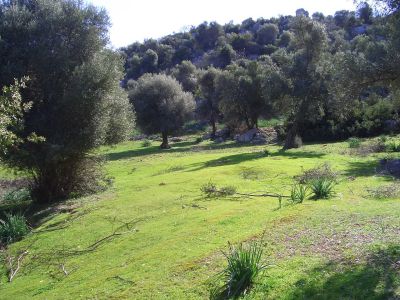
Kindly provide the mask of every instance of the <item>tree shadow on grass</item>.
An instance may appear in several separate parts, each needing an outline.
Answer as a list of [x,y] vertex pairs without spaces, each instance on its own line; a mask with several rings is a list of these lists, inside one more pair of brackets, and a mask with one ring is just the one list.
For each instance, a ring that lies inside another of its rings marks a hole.
[[400,294],[395,294],[400,286],[400,245],[391,245],[385,249],[381,249],[369,254],[364,263],[359,264],[355,264],[351,261],[330,262],[325,265],[315,268],[308,272],[308,277],[297,282],[295,288],[290,295],[289,299],[375,299],[400,299]]
[[295,152],[279,151],[279,152],[266,155],[262,152],[253,152],[236,154],[222,157],[204,162],[194,164],[190,166],[188,172],[190,172],[212,167],[227,166],[239,164],[246,161],[250,161],[263,158],[272,157],[285,157],[290,159],[320,158],[326,155],[322,153],[304,152]]
[[[380,163],[376,160],[372,160],[374,161],[368,161],[350,162],[348,163],[349,167],[344,171],[343,175],[347,176],[360,177],[368,177],[376,175],[381,175],[377,172],[377,168],[379,164]],[[388,176],[389,180],[390,176]]]
[[190,151],[192,146],[197,143],[194,141],[187,141],[185,142],[171,143],[172,149],[160,149],[159,145],[155,146],[145,147],[139,149],[108,153],[103,156],[110,161],[114,161],[118,160],[131,158],[144,156],[165,153],[174,153],[185,152]]

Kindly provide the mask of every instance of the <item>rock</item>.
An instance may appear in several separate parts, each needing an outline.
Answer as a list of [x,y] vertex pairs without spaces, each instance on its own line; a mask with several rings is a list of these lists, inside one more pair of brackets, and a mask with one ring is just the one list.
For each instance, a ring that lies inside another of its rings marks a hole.
[[173,142],[181,142],[184,140],[182,138],[178,137],[174,137],[170,138],[170,141]]
[[378,172],[382,174],[390,175],[395,177],[400,178],[400,159],[394,159],[392,160],[384,159],[380,161],[380,164],[378,168],[377,169]]
[[130,140],[137,141],[148,139],[148,136],[144,134],[139,135],[135,136]]
[[208,134],[204,134],[202,137],[203,140],[207,140],[211,139],[212,134],[210,133],[206,133]]
[[218,130],[215,135],[216,139],[217,138],[221,137],[225,139],[229,138],[230,134],[230,130],[227,128],[223,128],[225,129]]
[[272,128],[262,128],[258,129],[252,129],[240,135],[235,135],[235,140],[239,143],[246,143],[261,144],[265,144],[276,143],[278,140],[278,136],[276,131]]
[[256,135],[258,131],[258,129],[252,129],[240,135],[236,135],[235,138],[235,140],[239,143],[247,143],[251,142]]

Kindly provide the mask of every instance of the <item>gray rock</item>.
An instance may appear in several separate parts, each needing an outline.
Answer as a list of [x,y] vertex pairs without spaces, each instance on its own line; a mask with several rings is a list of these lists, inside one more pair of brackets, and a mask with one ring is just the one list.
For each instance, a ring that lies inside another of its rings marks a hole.
[[247,143],[251,142],[256,135],[258,131],[257,129],[252,129],[240,135],[237,135],[235,138],[238,143]]

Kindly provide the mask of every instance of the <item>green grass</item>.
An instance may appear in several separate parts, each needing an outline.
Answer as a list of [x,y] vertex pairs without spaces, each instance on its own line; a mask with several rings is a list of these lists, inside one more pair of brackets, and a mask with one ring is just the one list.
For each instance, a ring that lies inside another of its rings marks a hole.
[[[378,159],[388,154],[375,154],[365,157],[346,154],[347,143],[308,145],[300,149],[281,151],[279,146],[269,146],[269,156],[262,155],[263,146],[237,146],[233,143],[214,145],[209,142],[195,143],[196,137],[190,137],[188,141],[176,143],[171,150],[161,151],[157,144],[143,148],[140,142],[131,142],[98,150],[110,160],[106,166],[109,175],[114,177],[114,186],[105,193],[68,202],[51,214],[44,214],[42,224],[23,240],[12,245],[0,255],[4,261],[7,255],[15,257],[24,250],[30,251],[22,262],[20,271],[11,283],[7,282],[7,270],[2,262],[0,266],[0,299],[207,299],[209,295],[209,281],[227,266],[222,251],[227,251],[227,242],[235,245],[257,239],[265,230],[263,256],[271,266],[258,277],[246,299],[383,299],[400,297],[400,275],[396,262],[400,260],[400,203],[398,198],[382,200],[369,196],[367,189],[392,183],[392,178],[375,175]],[[210,181],[219,186],[235,186],[240,193],[266,192],[290,195],[294,176],[329,161],[334,170],[340,173],[334,196],[326,201],[305,200],[302,204],[294,205],[285,200],[279,210],[277,198],[216,197],[207,199],[199,189]],[[254,170],[257,176],[243,176],[244,170]],[[95,243],[115,232],[120,235],[110,237],[100,244]]]

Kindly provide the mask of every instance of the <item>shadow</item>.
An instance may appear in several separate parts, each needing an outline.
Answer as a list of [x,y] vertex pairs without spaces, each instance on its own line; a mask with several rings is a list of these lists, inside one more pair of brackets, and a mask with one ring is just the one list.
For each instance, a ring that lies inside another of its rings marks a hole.
[[349,162],[349,167],[345,170],[343,174],[346,176],[361,177],[367,177],[377,175],[376,169],[378,166],[378,161],[367,161],[363,162]]
[[400,274],[399,266],[400,252],[400,245],[392,245],[387,248],[378,250],[372,253],[367,256],[364,263],[358,264],[348,260],[337,262],[330,262],[325,265],[315,268],[307,272],[307,277],[296,282],[295,287],[288,298],[291,299],[393,299],[399,299],[400,295],[396,294],[400,286],[399,278]]
[[187,170],[187,172],[191,172],[199,170],[206,168],[224,166],[234,165],[239,164],[245,161],[249,161],[262,158],[264,157],[258,152],[254,152],[250,153],[244,153],[221,157],[221,158],[211,160],[204,162],[193,164],[189,166],[189,170]]
[[185,142],[179,142],[170,144],[172,148],[170,149],[160,149],[159,145],[155,146],[145,147],[133,150],[118,152],[109,153],[104,155],[105,158],[110,161],[114,161],[118,160],[150,155],[156,154],[167,153],[174,153],[185,152],[190,151],[192,146],[196,145],[195,141],[191,142],[187,141]]
[[324,153],[313,152],[307,151],[292,151],[282,150],[282,149],[275,152],[271,153],[267,156],[270,157],[283,157],[291,159],[302,159],[300,158],[307,159],[323,158],[326,154]]

